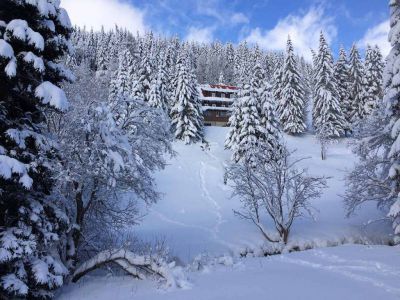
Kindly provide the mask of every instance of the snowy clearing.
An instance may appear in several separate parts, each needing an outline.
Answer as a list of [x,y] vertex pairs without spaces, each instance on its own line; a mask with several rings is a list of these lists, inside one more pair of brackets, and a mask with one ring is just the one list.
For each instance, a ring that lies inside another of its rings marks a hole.
[[[156,238],[164,238],[172,253],[182,261],[189,262],[197,255],[205,252],[212,255],[220,255],[224,253],[236,254],[247,247],[253,248],[264,242],[262,236],[253,225],[235,216],[232,211],[240,207],[239,199],[231,199],[231,189],[223,183],[224,165],[229,163],[230,151],[224,150],[224,143],[228,128],[207,127],[205,134],[210,146],[210,151],[203,151],[198,144],[188,146],[176,141],[174,148],[178,155],[170,161],[166,169],[157,175],[158,190],[164,194],[162,200],[152,207],[141,225],[134,230],[138,236],[149,241]],[[328,181],[329,188],[325,190],[321,199],[314,201],[316,222],[309,218],[300,219],[294,224],[289,243],[301,244],[306,241],[323,246],[325,241],[340,241],[344,239],[364,239],[377,244],[389,237],[390,225],[379,222],[363,227],[366,222],[382,217],[373,204],[364,207],[353,218],[346,218],[343,201],[340,196],[345,190],[344,176],[346,168],[351,168],[355,159],[347,145],[349,140],[345,139],[329,148],[327,161],[322,161],[320,157],[320,147],[313,135],[307,135],[300,137],[285,137],[290,149],[299,149],[294,155],[298,157],[311,157],[301,163],[314,175],[323,175],[331,177]]]

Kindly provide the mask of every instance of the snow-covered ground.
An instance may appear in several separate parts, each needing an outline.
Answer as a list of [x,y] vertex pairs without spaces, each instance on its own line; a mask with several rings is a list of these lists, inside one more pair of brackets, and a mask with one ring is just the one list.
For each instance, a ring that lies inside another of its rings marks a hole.
[[300,244],[311,241],[322,247],[313,250],[259,258],[238,258],[238,252],[247,247],[254,248],[263,243],[263,239],[255,227],[233,215],[233,210],[240,208],[239,199],[231,199],[231,189],[223,183],[224,165],[229,162],[230,154],[223,146],[227,128],[206,127],[206,137],[210,144],[209,151],[203,151],[199,145],[185,145],[179,142],[175,143],[176,157],[170,160],[168,168],[157,174],[158,190],[163,193],[163,199],[151,208],[140,226],[133,229],[138,236],[150,242],[160,238],[164,238],[172,255],[182,262],[189,263],[197,256],[205,253],[211,257],[226,254],[235,256],[233,265],[213,265],[200,271],[186,271],[192,287],[188,289],[165,290],[152,281],[138,281],[128,277],[106,277],[91,275],[87,276],[77,283],[64,287],[59,293],[58,300],[81,299],[89,300],[120,299],[273,299],[398,299],[400,295],[400,247],[348,245],[323,249],[326,241],[336,241],[362,238],[376,244],[388,238],[391,231],[389,224],[379,223],[363,226],[366,222],[382,217],[373,204],[363,207],[356,216],[349,219],[345,217],[345,211],[341,195],[345,190],[344,174],[346,168],[351,168],[355,159],[344,140],[330,147],[327,161],[321,161],[319,144],[313,136],[286,137],[287,143],[291,149],[298,149],[294,156],[311,158],[302,162],[312,174],[329,176],[329,188],[325,190],[321,199],[314,201],[317,221],[307,218],[298,220],[293,227],[291,242]]
[[[150,241],[156,238],[164,238],[170,247],[171,252],[181,260],[188,262],[200,253],[205,252],[215,255],[226,253],[236,253],[248,246],[253,247],[263,242],[261,235],[253,225],[233,215],[233,210],[240,208],[239,199],[231,199],[231,189],[223,183],[224,165],[229,162],[230,152],[224,149],[224,140],[229,128],[206,127],[206,138],[210,144],[210,151],[203,151],[199,144],[187,146],[177,141],[174,148],[178,155],[169,162],[169,166],[157,175],[158,190],[164,194],[163,199],[153,206],[141,225],[135,229],[137,235]],[[306,217],[294,224],[291,238],[292,242],[338,240],[345,238],[366,238],[375,242],[386,237],[385,233],[391,232],[387,224],[379,223],[367,226],[362,225],[381,216],[373,204],[361,209],[356,216],[349,219],[345,217],[345,210],[341,196],[345,190],[344,176],[346,168],[351,168],[355,159],[347,146],[348,140],[344,140],[330,147],[327,161],[320,160],[320,147],[314,136],[286,137],[288,146],[292,149],[297,149],[295,157],[311,157],[302,163],[312,174],[329,176],[329,188],[325,190],[322,198],[314,202],[316,221]]]
[[156,283],[149,281],[138,281],[128,277],[86,277],[77,284],[64,288],[58,300],[95,300],[110,299],[119,300],[138,299],[142,300],[151,299],[175,300],[184,299],[202,300],[207,299],[229,300],[242,299],[305,299],[309,300],[350,299],[354,300],[377,299],[400,299],[400,247],[347,245],[338,247],[311,250],[263,258],[247,258],[240,260],[229,266],[213,266],[202,271],[189,273],[189,278],[193,286],[188,289],[176,289],[168,291],[158,287]]

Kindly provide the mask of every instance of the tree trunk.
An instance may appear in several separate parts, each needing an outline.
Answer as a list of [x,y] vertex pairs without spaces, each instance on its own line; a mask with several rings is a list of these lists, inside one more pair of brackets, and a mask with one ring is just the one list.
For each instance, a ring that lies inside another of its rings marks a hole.
[[324,160],[326,159],[326,151],[325,146],[321,145],[321,159]]
[[289,229],[284,229],[284,227],[281,231],[281,237],[285,245],[287,244],[289,236]]
[[75,226],[71,230],[67,244],[67,258],[68,266],[72,269],[74,269],[77,259],[77,249],[80,242],[85,210],[84,208],[82,190],[77,182],[75,182],[74,185],[75,190],[77,191],[75,197],[76,214],[75,221]]

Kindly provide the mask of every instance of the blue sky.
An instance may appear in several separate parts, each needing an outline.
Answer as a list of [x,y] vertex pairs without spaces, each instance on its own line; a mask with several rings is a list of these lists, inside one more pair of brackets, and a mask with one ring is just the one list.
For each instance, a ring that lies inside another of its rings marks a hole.
[[113,0],[62,0],[62,5],[66,7],[73,23],[90,27],[99,28],[100,24],[104,24],[108,28],[113,27],[115,23],[134,31],[144,32],[149,30],[168,35],[179,35],[182,39],[208,42],[216,39],[226,42],[238,43],[243,40],[258,44],[265,49],[276,50],[284,49],[286,38],[290,34],[299,53],[309,57],[309,48],[315,48],[318,43],[318,32],[323,29],[334,50],[342,43],[347,49],[356,41],[362,49],[367,43],[378,44],[384,52],[388,51],[387,37],[389,12],[388,7],[388,1],[384,0],[251,0]]

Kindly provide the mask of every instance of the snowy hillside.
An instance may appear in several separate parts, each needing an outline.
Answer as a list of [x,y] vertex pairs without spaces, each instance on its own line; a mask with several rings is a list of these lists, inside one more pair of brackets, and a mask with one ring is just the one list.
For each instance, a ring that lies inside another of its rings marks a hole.
[[[168,167],[157,175],[158,188],[164,195],[162,200],[152,207],[142,224],[135,229],[135,234],[151,242],[158,238],[164,238],[172,254],[179,261],[190,264],[185,270],[190,288],[166,290],[152,281],[138,281],[128,277],[103,277],[96,275],[88,275],[76,284],[71,284],[60,291],[58,300],[83,299],[160,299],[241,299],[245,296],[250,299],[259,299],[268,295],[290,300],[295,295],[302,299],[397,299],[400,295],[398,284],[400,273],[399,247],[350,245],[322,248],[332,242],[359,240],[377,242],[388,237],[389,225],[380,223],[366,227],[361,225],[380,216],[375,207],[365,207],[353,218],[345,218],[343,202],[339,194],[344,193],[345,185],[343,178],[345,169],[352,166],[354,158],[346,145],[347,140],[332,146],[328,153],[328,159],[323,162],[319,156],[319,145],[313,136],[295,137],[286,137],[289,148],[299,148],[296,157],[311,157],[303,163],[312,173],[330,176],[329,185],[322,198],[312,203],[316,209],[316,221],[309,219],[301,219],[295,224],[290,242],[300,244],[314,242],[318,249],[260,258],[238,258],[238,252],[246,248],[255,249],[264,241],[254,226],[234,216],[233,210],[240,207],[239,199],[230,199],[231,191],[223,182],[224,165],[228,162],[231,153],[223,148],[227,128],[210,127],[206,129],[206,137],[210,144],[210,151],[203,151],[198,144],[188,146],[178,142],[173,145],[178,155],[169,161]],[[192,269],[193,262],[201,254],[208,258],[200,268]]]
[[[187,262],[200,253],[207,252],[215,255],[239,251],[263,242],[262,237],[253,225],[233,215],[233,210],[240,207],[239,199],[231,199],[231,189],[223,183],[224,166],[230,160],[230,151],[224,150],[224,142],[228,128],[208,127],[206,131],[206,138],[210,144],[210,151],[203,151],[198,144],[188,146],[179,142],[175,143],[176,157],[170,161],[166,169],[157,176],[158,190],[164,194],[163,199],[153,206],[136,233],[143,238],[165,238],[171,252],[182,260]],[[336,241],[346,238],[364,238],[376,242],[379,234],[379,239],[384,239],[384,232],[390,232],[383,223],[366,226],[361,225],[381,217],[374,206],[364,207],[356,216],[349,219],[345,217],[345,212],[341,195],[345,190],[345,183],[343,179],[346,169],[351,167],[355,159],[346,145],[346,139],[329,147],[327,161],[321,161],[319,144],[312,135],[300,137],[285,136],[290,149],[298,149],[295,157],[311,157],[302,163],[312,174],[329,176],[328,189],[324,192],[323,197],[314,203],[316,221],[309,219],[301,219],[294,225],[291,240],[293,242],[310,241],[321,242],[322,247],[325,241]]]

